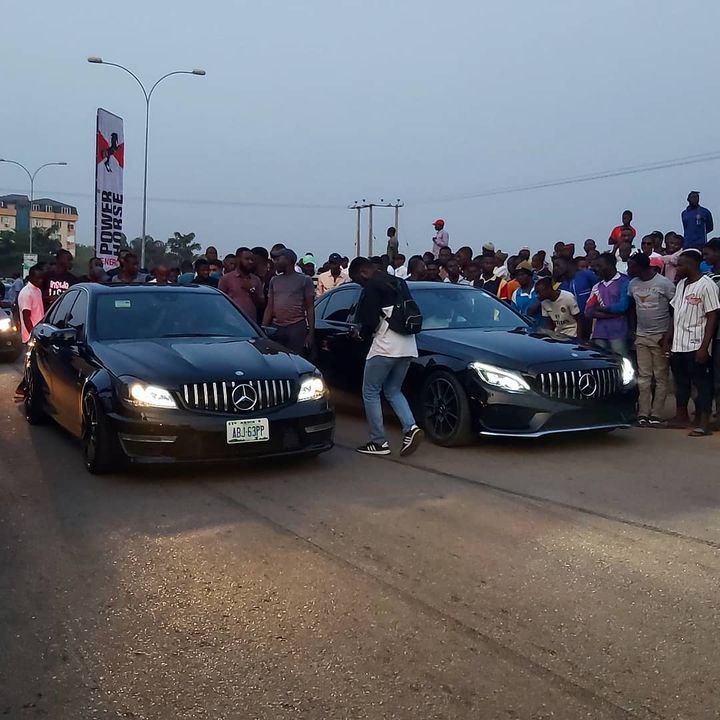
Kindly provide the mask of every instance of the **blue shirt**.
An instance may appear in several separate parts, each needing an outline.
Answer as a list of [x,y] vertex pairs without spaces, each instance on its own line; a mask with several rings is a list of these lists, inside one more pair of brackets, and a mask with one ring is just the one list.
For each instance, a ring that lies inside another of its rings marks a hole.
[[593,288],[599,280],[595,273],[590,270],[579,270],[571,280],[565,280],[561,282],[559,288],[569,292],[575,296],[581,314],[584,314],[585,308]]
[[713,218],[709,210],[701,206],[694,208],[689,207],[682,212],[682,219],[684,230],[684,249],[696,248],[701,250],[707,241],[707,234],[711,232],[714,228]]
[[[525,316],[530,318],[534,329],[539,328],[542,323],[542,311],[534,289],[527,292],[521,288],[517,288],[513,294],[512,303],[516,310]],[[528,310],[529,307],[537,302],[537,308],[535,312],[531,314]]]

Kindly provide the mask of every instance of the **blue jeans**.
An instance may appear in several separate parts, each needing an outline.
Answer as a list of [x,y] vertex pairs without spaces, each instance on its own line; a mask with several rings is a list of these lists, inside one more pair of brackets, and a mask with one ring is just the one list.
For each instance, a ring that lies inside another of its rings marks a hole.
[[375,356],[366,361],[364,373],[362,393],[366,415],[370,431],[370,441],[377,443],[385,442],[381,395],[382,391],[402,424],[403,432],[408,432],[416,423],[409,405],[401,389],[409,368],[411,358],[395,358]]

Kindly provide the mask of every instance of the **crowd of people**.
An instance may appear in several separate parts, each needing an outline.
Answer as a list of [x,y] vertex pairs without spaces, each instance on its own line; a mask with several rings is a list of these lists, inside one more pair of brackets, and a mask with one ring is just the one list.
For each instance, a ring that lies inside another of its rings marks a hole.
[[[271,247],[242,247],[220,259],[216,247],[208,247],[202,259],[176,266],[160,262],[147,272],[131,250],[120,250],[117,267],[107,272],[99,258],[92,258],[84,276],[72,275],[72,254],[61,249],[50,265],[33,267],[26,285],[13,283],[24,341],[52,302],[75,282],[147,283],[216,286],[242,310],[263,325],[276,328],[276,340],[298,354],[311,348],[314,341],[314,299],[351,280],[366,285],[365,295],[377,296],[371,310],[364,309],[363,331],[375,338],[386,335],[369,359],[409,350],[409,339],[388,341],[387,313],[388,287],[400,292],[406,283],[421,281],[451,283],[480,288],[516,308],[537,332],[545,330],[586,341],[630,359],[636,364],[639,390],[638,421],[639,425],[685,427],[695,436],[710,435],[713,401],[720,411],[720,238],[707,239],[714,226],[711,212],[699,205],[699,193],[691,192],[682,215],[683,232],[653,230],[638,241],[631,211],[622,212],[621,223],[611,230],[604,250],[592,239],[585,240],[580,254],[573,242],[556,242],[551,253],[524,246],[511,256],[486,241],[477,254],[468,244],[453,251],[444,219],[435,220],[430,251],[407,258],[400,250],[396,228],[388,228],[386,254],[351,260],[335,252],[321,265],[311,252],[301,257],[281,243]],[[380,390],[397,405],[407,433],[415,439],[414,422],[398,396],[404,373],[377,360],[371,369],[372,376],[366,395],[369,416],[377,417]],[[669,422],[665,417],[666,400],[674,383],[676,414]],[[370,446],[384,450],[384,438],[376,420]],[[692,422],[687,408],[693,395],[696,413]]]

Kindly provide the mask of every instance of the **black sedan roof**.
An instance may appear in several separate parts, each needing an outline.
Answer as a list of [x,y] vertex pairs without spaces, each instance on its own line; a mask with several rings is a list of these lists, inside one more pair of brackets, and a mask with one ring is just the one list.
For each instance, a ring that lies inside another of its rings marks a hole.
[[71,287],[75,288],[85,288],[92,294],[112,294],[117,290],[122,290],[124,294],[129,291],[134,292],[149,292],[166,291],[170,290],[175,291],[199,292],[208,294],[218,292],[217,288],[207,285],[182,285],[178,284],[164,285],[158,285],[154,283],[79,283]]

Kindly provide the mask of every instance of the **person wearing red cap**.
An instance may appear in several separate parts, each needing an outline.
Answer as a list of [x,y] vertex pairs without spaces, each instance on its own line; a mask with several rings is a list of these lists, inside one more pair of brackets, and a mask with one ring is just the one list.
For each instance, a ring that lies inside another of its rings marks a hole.
[[449,233],[444,228],[446,222],[442,219],[438,219],[434,222],[435,234],[432,239],[433,245],[433,253],[435,258],[438,257],[441,249],[449,245]]

